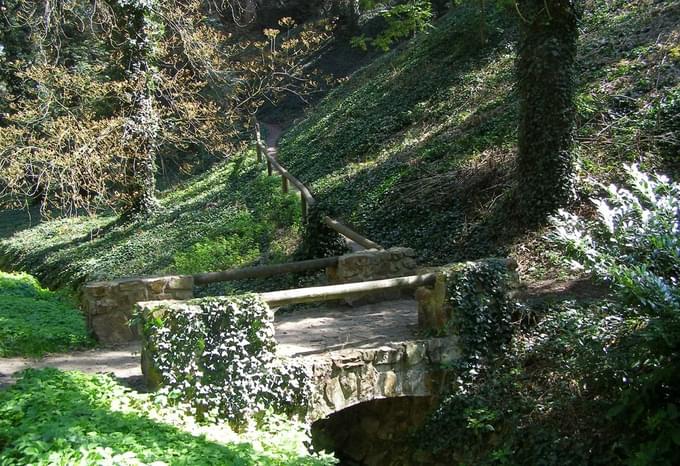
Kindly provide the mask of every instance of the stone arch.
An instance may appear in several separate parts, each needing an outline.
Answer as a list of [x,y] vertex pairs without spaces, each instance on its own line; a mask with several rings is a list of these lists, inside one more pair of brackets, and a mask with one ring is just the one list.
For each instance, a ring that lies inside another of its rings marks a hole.
[[409,465],[428,464],[428,453],[418,451],[411,436],[426,420],[430,412],[436,407],[438,400],[437,396],[397,396],[386,398],[379,398],[355,404],[314,422],[311,428],[313,446],[319,450],[333,451],[343,464],[352,465]]

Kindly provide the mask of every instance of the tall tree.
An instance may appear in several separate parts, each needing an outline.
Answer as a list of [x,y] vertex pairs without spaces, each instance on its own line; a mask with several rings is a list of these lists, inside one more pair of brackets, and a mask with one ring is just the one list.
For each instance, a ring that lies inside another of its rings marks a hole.
[[129,189],[132,201],[130,212],[139,213],[151,213],[158,205],[156,198],[156,157],[160,134],[160,125],[155,90],[158,79],[155,63],[155,43],[160,27],[154,13],[154,0],[110,0],[111,9],[115,12],[124,32],[124,56],[127,63],[127,75],[132,87],[132,101],[123,136],[128,146],[132,147],[127,169],[130,174]]
[[72,0],[7,0],[9,7],[2,18],[7,29],[0,31],[0,91],[0,142],[0,204],[24,204],[28,198],[39,199],[45,213],[55,208],[66,214],[112,207],[129,211],[148,212],[155,208],[156,162],[170,156],[182,164],[196,153],[223,157],[241,145],[239,138],[251,116],[264,102],[284,93],[308,93],[312,88],[311,71],[305,65],[307,55],[322,45],[328,33],[300,27],[271,46],[265,40],[255,41],[226,32],[214,15],[222,15],[221,11],[210,13],[208,0]]
[[574,112],[574,92],[575,82],[574,71],[578,36],[579,0],[517,0],[516,8],[520,18],[520,34],[517,67],[517,78],[520,101],[520,111],[517,170],[517,196],[519,219],[524,225],[534,225],[543,221],[546,217],[569,200],[573,187],[574,157],[572,151]]

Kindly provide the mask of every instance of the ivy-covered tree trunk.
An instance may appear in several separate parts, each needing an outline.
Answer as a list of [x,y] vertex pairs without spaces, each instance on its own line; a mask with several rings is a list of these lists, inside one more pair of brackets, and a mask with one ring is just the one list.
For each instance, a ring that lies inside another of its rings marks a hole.
[[130,184],[129,189],[131,196],[130,212],[146,214],[153,212],[158,206],[156,195],[156,159],[160,128],[160,118],[155,107],[154,82],[154,71],[151,65],[153,54],[153,43],[149,29],[153,26],[152,10],[153,2],[144,0],[119,0],[127,37],[128,78],[133,88],[131,111],[125,129],[125,137],[131,146],[129,169]]
[[517,203],[519,219],[525,226],[540,224],[549,215],[568,202],[572,191],[574,158],[572,153],[574,110],[574,71],[578,34],[579,0],[517,0],[517,9],[520,15],[520,35],[517,68],[517,77],[520,100],[520,111],[517,172]]

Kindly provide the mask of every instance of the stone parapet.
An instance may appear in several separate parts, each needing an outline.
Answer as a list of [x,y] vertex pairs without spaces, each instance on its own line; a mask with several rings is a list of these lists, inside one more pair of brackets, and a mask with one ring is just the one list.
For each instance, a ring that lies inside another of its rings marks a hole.
[[[410,248],[397,247],[384,250],[371,249],[344,255],[339,257],[337,265],[326,268],[327,281],[332,284],[351,283],[414,275],[417,269],[416,254],[414,250]],[[356,299],[346,300],[348,304],[354,305],[360,302],[377,302],[389,299],[396,299],[400,297],[400,291],[390,291]]]
[[[434,334],[441,335],[448,332],[448,324],[451,320],[456,310],[452,304],[451,290],[457,281],[474,279],[469,271],[473,271],[484,268],[490,268],[500,271],[506,296],[511,297],[520,285],[516,262],[512,259],[500,258],[490,258],[471,262],[463,262],[435,268],[421,270],[420,273],[436,273],[436,280],[434,286],[422,287],[417,288],[415,296],[418,302],[418,323],[421,330]],[[486,295],[490,296],[493,291],[485,288],[489,285],[479,282],[473,286],[473,294],[477,296]],[[474,295],[468,298],[473,299]]]
[[112,281],[95,282],[84,285],[80,304],[85,314],[88,326],[100,342],[108,344],[120,343],[139,339],[139,333],[135,327],[130,324],[136,303],[144,301],[177,300],[184,300],[193,298],[193,289],[194,281],[192,276],[166,276],[158,277],[129,278]]

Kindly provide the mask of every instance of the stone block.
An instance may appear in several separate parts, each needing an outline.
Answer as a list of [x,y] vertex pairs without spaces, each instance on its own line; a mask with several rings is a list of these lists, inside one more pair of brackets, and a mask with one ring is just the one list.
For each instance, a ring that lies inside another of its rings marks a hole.
[[398,379],[397,374],[393,371],[387,371],[387,372],[380,374],[380,379],[379,383],[382,395],[386,397],[392,397],[397,396],[398,392]]
[[146,285],[142,279],[124,279],[126,280],[121,280],[117,282],[117,287],[119,291],[124,293],[137,290],[141,290],[146,289]]
[[137,339],[138,335],[136,329],[131,328],[129,324],[129,314],[122,312],[112,312],[112,313],[93,315],[90,320],[93,332],[101,343],[108,344],[132,341]]
[[372,364],[381,365],[394,364],[398,362],[402,357],[402,353],[396,348],[391,347],[387,346],[383,346],[375,351],[375,356]]
[[192,290],[183,290],[179,289],[181,290],[172,290],[171,293],[172,299],[181,300],[186,300],[193,299],[194,295]]
[[419,364],[425,359],[426,355],[426,344],[419,342],[408,342],[404,344],[405,350],[405,361],[407,366],[414,366]]
[[435,284],[432,288],[420,287],[416,290],[416,299],[418,303],[418,324],[420,329],[439,335],[444,334],[447,329],[447,325],[451,315],[451,307],[446,302],[446,292],[447,284],[445,275],[438,272]]
[[193,276],[187,275],[182,276],[176,276],[168,277],[168,288],[175,290],[193,290],[194,284],[194,280]]
[[153,294],[165,294],[165,291],[168,286],[169,279],[166,277],[158,277],[156,278],[148,278],[143,280],[143,284],[148,291]]
[[352,372],[341,374],[340,379],[340,383],[343,393],[345,399],[359,399],[358,382],[358,377],[356,373]]
[[327,381],[324,388],[325,400],[330,406],[336,410],[340,410],[346,406],[345,399],[339,379],[336,377]]
[[415,252],[409,248],[392,248],[388,250],[366,250],[344,255],[339,258],[337,266],[327,268],[329,283],[347,283],[380,279],[413,274],[416,269]]

